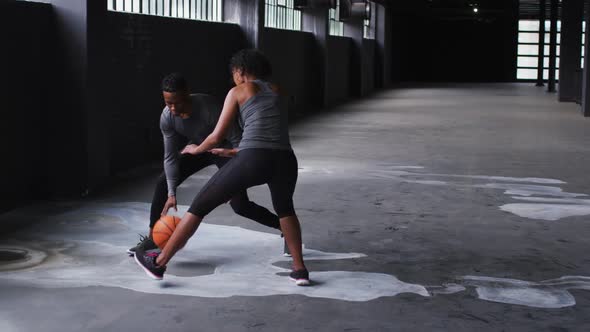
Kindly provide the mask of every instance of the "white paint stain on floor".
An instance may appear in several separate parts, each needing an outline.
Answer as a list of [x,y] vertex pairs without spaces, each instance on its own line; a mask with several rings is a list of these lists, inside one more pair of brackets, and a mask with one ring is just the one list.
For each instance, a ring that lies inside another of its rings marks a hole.
[[[508,212],[524,218],[554,221],[569,217],[590,215],[590,200],[584,199],[578,199],[578,197],[587,197],[589,194],[564,192],[558,185],[563,185],[567,183],[557,179],[530,177],[513,177],[478,175],[439,174],[433,173],[418,173],[424,168],[420,166],[381,165],[377,168],[361,164],[348,164],[336,169],[331,169],[330,175],[339,173],[344,177],[351,173],[358,177],[366,174],[370,178],[386,179],[392,181],[411,183],[435,186],[452,186],[503,190],[505,195],[517,200],[523,197],[531,198],[528,203],[510,203],[499,206],[500,210]],[[331,168],[322,164],[323,174]],[[311,166],[306,166],[312,174],[316,169]],[[560,199],[560,201],[546,200],[547,197]]]
[[[135,232],[145,229],[149,205],[140,203],[130,203],[111,206],[96,206],[82,209],[50,218],[46,224],[51,225],[63,218],[55,227],[47,227],[36,234],[42,238],[37,245],[47,251],[49,258],[42,264],[27,269],[0,272],[0,279],[25,282],[40,287],[61,288],[99,286],[118,287],[148,293],[221,298],[235,296],[262,296],[295,294],[313,297],[350,301],[367,301],[385,296],[394,296],[401,293],[413,293],[423,296],[430,296],[425,287],[400,281],[396,277],[386,274],[346,271],[313,271],[311,276],[315,287],[297,287],[286,276],[290,270],[273,265],[291,260],[282,256],[283,240],[278,235],[253,231],[237,227],[203,223],[196,234],[170,265],[164,282],[157,282],[148,278],[124,251],[133,244]],[[304,253],[306,261],[319,260],[336,260],[360,258],[366,255],[357,253],[329,253],[305,248]],[[200,266],[214,266],[214,273],[192,276],[178,276],[174,274],[175,267],[194,266],[197,272]],[[121,233],[116,234],[109,230],[117,229],[126,225],[125,242],[121,240]],[[85,240],[90,236],[95,236],[94,240]],[[141,216],[138,211],[146,211]],[[181,212],[187,209],[182,207]]]
[[590,290],[590,277],[572,276],[567,276],[555,279],[537,282],[532,282],[513,279],[509,279],[475,276],[467,276],[462,278],[465,285],[475,287],[479,298],[484,300],[496,302],[527,306],[531,307],[556,309],[576,305],[575,297],[568,290]]
[[[488,301],[542,308],[559,308],[576,305],[570,289],[590,289],[590,277],[570,276],[552,280],[536,282],[477,276],[460,277],[458,282],[436,286],[426,286],[401,281],[393,275],[353,271],[311,271],[312,287],[297,287],[285,277],[289,270],[275,265],[290,260],[282,256],[282,240],[278,235],[248,230],[239,227],[216,225],[203,223],[195,235],[169,266],[169,271],[162,282],[150,280],[125,252],[135,239],[135,234],[144,230],[148,215],[148,203],[122,203],[118,204],[88,204],[81,208],[45,218],[45,222],[37,224],[34,231],[26,230],[27,241],[2,243],[0,247],[20,249],[33,247],[34,256],[43,258],[36,266],[22,266],[19,270],[0,271],[0,279],[4,282],[19,283],[44,288],[69,288],[98,286],[117,287],[145,293],[220,298],[239,296],[297,295],[347,301],[367,301],[382,297],[389,297],[404,293],[411,293],[426,297],[433,295],[446,296],[462,292],[471,287],[475,288],[478,298]],[[344,260],[366,257],[360,253],[329,253],[305,248],[304,254],[307,261],[320,260]],[[191,276],[186,276],[186,269],[194,271]],[[179,207],[180,213],[186,212],[186,207]],[[185,273],[174,274],[183,268]]]

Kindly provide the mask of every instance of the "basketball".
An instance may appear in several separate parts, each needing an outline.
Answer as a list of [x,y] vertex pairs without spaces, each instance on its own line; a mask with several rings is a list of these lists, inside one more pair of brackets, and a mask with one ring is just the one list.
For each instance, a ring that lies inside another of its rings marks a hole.
[[156,245],[161,249],[163,249],[170,237],[181,220],[179,217],[166,215],[161,217],[154,226],[152,233],[153,240]]

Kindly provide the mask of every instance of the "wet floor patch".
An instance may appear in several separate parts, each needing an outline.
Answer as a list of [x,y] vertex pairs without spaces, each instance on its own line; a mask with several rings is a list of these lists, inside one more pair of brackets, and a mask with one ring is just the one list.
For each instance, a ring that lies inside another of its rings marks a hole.
[[4,247],[0,246],[0,272],[5,271],[12,271],[24,269],[34,267],[42,263],[47,256],[45,253],[40,251],[22,247]]

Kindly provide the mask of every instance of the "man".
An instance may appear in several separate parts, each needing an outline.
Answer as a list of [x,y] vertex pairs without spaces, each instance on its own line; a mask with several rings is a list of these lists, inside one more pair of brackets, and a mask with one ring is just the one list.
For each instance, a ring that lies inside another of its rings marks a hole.
[[[180,154],[180,150],[189,143],[199,145],[214,129],[218,120],[222,107],[212,96],[201,94],[190,94],[188,85],[185,79],[178,73],[173,73],[164,78],[162,82],[163,97],[166,105],[161,114],[160,125],[164,143],[164,171],[158,180],[152,201],[150,215],[149,236],[141,236],[140,242],[134,247],[127,250],[128,255],[134,255],[138,247],[145,251],[158,248],[152,240],[152,229],[158,219],[163,215],[167,214],[170,208],[177,210],[176,189],[185,179],[207,166],[215,165],[220,169],[237,151],[237,147],[241,139],[241,132],[236,121],[230,129],[226,139],[219,148],[203,154],[195,155]],[[269,227],[280,230],[279,218],[267,209],[250,201],[245,190],[232,198],[230,202],[231,207],[237,214]]]

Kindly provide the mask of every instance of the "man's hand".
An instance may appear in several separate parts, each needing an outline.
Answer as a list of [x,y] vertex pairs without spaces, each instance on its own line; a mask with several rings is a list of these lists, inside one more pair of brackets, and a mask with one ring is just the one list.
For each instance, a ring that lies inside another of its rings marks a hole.
[[176,212],[177,210],[177,204],[175,196],[169,196],[166,202],[162,211],[161,215],[167,215],[169,209],[172,208],[174,208]]
[[187,145],[181,152],[181,154],[189,154],[196,155],[197,153],[197,149],[199,146],[195,144],[189,144],[191,145]]
[[235,156],[238,152],[238,149],[231,149],[215,148],[217,149],[213,149],[209,150],[209,152],[215,155],[219,155],[218,156],[230,158]]

